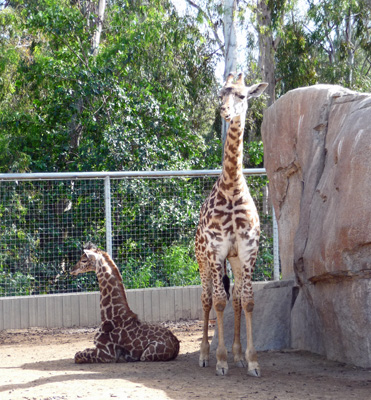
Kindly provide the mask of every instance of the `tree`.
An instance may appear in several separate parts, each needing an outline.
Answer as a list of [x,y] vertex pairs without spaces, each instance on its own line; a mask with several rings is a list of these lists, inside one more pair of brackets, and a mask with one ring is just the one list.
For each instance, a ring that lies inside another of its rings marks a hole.
[[99,0],[97,17],[95,25],[95,30],[93,38],[92,51],[93,56],[96,56],[98,53],[101,35],[103,25],[105,8],[106,6],[106,0]]
[[311,43],[315,50],[314,53],[318,60],[319,75],[321,80],[330,83],[335,83],[356,89],[365,90],[365,86],[370,88],[370,80],[369,75],[371,64],[369,57],[369,52],[371,47],[370,34],[371,27],[370,22],[370,10],[365,1],[354,0],[350,1],[325,0],[320,2],[308,1],[309,6],[308,17],[314,26],[314,28],[307,28],[310,34]]
[[[187,0],[188,4],[198,10],[198,17],[200,20],[205,19],[207,25],[212,31],[219,48],[222,52],[224,60],[224,67],[223,78],[225,81],[229,73],[236,72],[237,66],[237,37],[236,33],[237,5],[237,0],[226,0],[221,4],[223,5],[215,7],[214,1],[207,0],[201,5],[192,0]],[[221,120],[221,127],[222,151],[224,153],[224,145],[226,138],[228,124],[225,120]],[[220,26],[222,25],[223,38],[220,37]]]
[[253,15],[255,19],[256,29],[258,34],[259,54],[258,63],[261,73],[261,79],[269,84],[265,93],[269,96],[267,102],[268,108],[275,101],[276,75],[276,61],[275,54],[281,39],[282,35],[284,20],[290,2],[286,0],[275,1],[269,0],[257,0],[255,5],[252,6]]
[[[205,126],[209,126],[214,106],[209,100],[209,94],[214,85],[214,54],[203,34],[185,18],[178,17],[168,2],[160,1],[140,4],[118,0],[109,3],[104,15],[104,28],[100,35],[99,52],[97,52],[97,33],[101,28],[103,16],[95,14],[94,1],[19,0],[12,2],[1,14],[0,18],[7,18],[7,29],[14,32],[13,36],[6,34],[0,39],[3,53],[13,54],[13,58],[2,58],[1,78],[13,85],[3,89],[0,110],[0,145],[7,157],[0,160],[1,171],[51,171],[109,169],[147,169],[201,166],[205,161]],[[22,47],[15,46],[15,41],[22,43]]]

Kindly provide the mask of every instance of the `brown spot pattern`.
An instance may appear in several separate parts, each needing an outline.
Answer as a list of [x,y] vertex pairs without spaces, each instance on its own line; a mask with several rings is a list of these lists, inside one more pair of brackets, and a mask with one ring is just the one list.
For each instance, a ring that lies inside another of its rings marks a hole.
[[[260,230],[259,225],[259,218],[242,172],[242,144],[246,110],[240,115],[234,116],[230,124],[224,149],[223,171],[201,209],[200,216],[195,242],[195,250],[199,268],[203,291],[201,297],[204,313],[204,330],[200,355],[200,365],[208,363],[208,339],[207,335],[209,311],[213,303],[219,319],[222,317],[227,298],[223,284],[223,276],[225,272],[225,258],[234,257],[232,268],[235,268],[235,283],[233,297],[236,305],[235,312],[241,313],[241,306],[246,313],[251,313],[254,305],[251,278],[255,263],[258,247]],[[247,98],[246,93],[246,88],[242,80],[235,84],[228,79],[221,93],[224,102],[222,109],[222,115],[227,115],[233,102],[229,96],[240,97],[236,101]],[[224,353],[223,344],[219,343],[217,355],[219,364],[223,357],[218,355]],[[248,346],[252,346],[251,342]]]
[[[84,254],[73,270],[81,272],[96,270],[101,294],[100,306],[101,310],[101,325],[94,339],[95,348],[88,348],[75,354],[75,363],[104,363],[124,361],[167,361],[175,359],[179,352],[179,341],[169,329],[156,325],[148,324],[139,320],[129,307],[120,272],[108,254],[99,250],[95,250],[97,256],[95,260],[89,259],[90,263],[95,262],[94,268],[90,266],[86,267],[86,258]],[[83,263],[85,268],[79,268]]]

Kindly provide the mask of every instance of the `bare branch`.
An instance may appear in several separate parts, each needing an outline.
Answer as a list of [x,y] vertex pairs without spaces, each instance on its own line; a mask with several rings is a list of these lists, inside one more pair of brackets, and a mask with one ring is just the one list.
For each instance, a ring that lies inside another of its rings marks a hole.
[[191,0],[186,0],[189,5],[197,9],[201,15],[205,18],[213,33],[215,39],[221,49],[223,49],[223,55],[224,53],[224,45],[217,32],[217,23],[212,22],[212,18],[209,10],[204,11],[200,6],[193,1]]

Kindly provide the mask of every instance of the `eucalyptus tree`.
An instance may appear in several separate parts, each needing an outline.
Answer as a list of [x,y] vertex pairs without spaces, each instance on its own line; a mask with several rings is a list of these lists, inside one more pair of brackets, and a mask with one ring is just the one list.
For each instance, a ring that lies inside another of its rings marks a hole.
[[[229,73],[237,71],[237,54],[238,48],[236,28],[237,20],[237,14],[238,0],[225,0],[220,2],[216,2],[211,0],[186,0],[189,5],[195,9],[196,9],[198,14],[197,19],[199,22],[203,21],[207,22],[205,28],[210,29],[215,39],[217,46],[217,51],[220,51],[224,60],[223,75],[223,80],[225,81]],[[222,149],[224,149],[224,144],[226,139],[227,127],[228,123],[222,119],[221,124],[221,129]]]
[[306,12],[299,16],[293,13],[286,21],[284,34],[277,50],[276,56],[279,96],[292,88],[320,83],[338,84],[358,90],[365,91],[370,91],[371,83],[371,61],[370,57],[371,43],[370,34],[371,30],[370,15],[371,10],[366,1],[351,1],[325,0],[320,2],[308,0]]
[[307,27],[311,44],[314,50],[313,55],[318,59],[318,68],[317,72],[320,80],[330,83],[337,83],[349,87],[364,90],[370,90],[370,76],[371,62],[370,58],[371,42],[371,12],[368,1],[362,0],[325,0],[318,2],[308,0],[308,18],[311,25]]

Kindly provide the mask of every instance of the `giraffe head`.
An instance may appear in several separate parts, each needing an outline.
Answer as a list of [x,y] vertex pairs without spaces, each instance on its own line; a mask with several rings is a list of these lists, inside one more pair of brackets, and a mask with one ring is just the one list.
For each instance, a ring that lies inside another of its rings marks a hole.
[[84,253],[80,259],[70,272],[71,275],[76,275],[92,271],[96,272],[97,262],[103,257],[100,251],[94,246],[94,245],[90,244],[84,248]]
[[268,85],[267,83],[261,83],[250,86],[251,87],[245,86],[243,73],[238,74],[237,81],[233,82],[234,76],[231,72],[228,76],[224,85],[220,92],[219,96],[222,102],[221,111],[221,116],[228,122],[232,120],[236,116],[244,116],[248,107],[248,100],[253,97],[259,97]]

